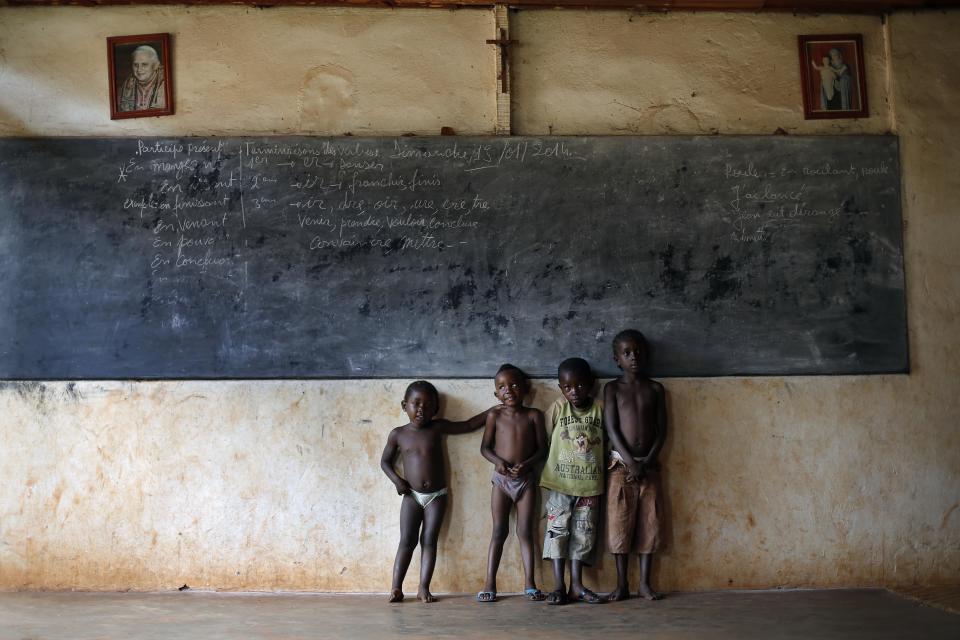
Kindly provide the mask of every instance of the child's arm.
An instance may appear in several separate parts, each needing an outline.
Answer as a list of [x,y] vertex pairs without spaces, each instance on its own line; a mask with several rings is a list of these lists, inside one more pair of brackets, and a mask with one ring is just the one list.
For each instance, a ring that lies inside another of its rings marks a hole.
[[651,466],[655,464],[658,456],[665,443],[668,427],[665,399],[665,391],[663,385],[657,382],[651,380],[657,400],[657,433],[656,438],[648,454],[644,460],[644,466]]
[[393,463],[398,450],[397,435],[397,431],[395,428],[388,437],[388,440],[381,457],[380,465],[382,470],[394,484],[397,490],[398,495],[403,495],[409,493],[410,487],[406,480],[399,476],[394,468]]
[[495,465],[496,471],[501,474],[508,475],[509,471],[507,462],[498,456],[493,450],[496,427],[496,413],[488,412],[486,416],[484,433],[482,438],[481,451],[481,455],[490,462]]
[[513,469],[513,474],[517,477],[524,475],[528,469],[534,466],[542,460],[546,458],[548,454],[548,446],[544,423],[544,414],[538,410],[534,410],[533,417],[533,422],[537,444],[535,452],[527,459],[516,465]]
[[635,460],[630,449],[626,444],[620,431],[615,386],[617,381],[611,381],[604,386],[604,423],[605,431],[612,446],[619,454],[628,472],[628,476],[639,478],[643,476],[643,465]]
[[468,433],[476,430],[484,426],[488,413],[495,413],[503,405],[497,405],[474,416],[465,421],[454,422],[444,419],[435,420],[433,426],[438,432],[449,435],[454,435]]

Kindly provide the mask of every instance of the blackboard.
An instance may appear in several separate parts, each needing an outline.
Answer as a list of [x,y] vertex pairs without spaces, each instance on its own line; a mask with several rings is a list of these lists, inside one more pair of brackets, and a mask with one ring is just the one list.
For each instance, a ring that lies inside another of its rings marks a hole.
[[513,362],[535,376],[552,377],[561,358],[583,355],[603,375],[614,374],[609,341],[618,330],[631,326],[646,332],[653,346],[651,373],[661,376],[876,373],[908,371],[897,138],[889,136],[795,137],[704,137],[327,138],[305,137],[241,138],[3,139],[0,152],[0,377],[10,379],[489,377],[503,361]]

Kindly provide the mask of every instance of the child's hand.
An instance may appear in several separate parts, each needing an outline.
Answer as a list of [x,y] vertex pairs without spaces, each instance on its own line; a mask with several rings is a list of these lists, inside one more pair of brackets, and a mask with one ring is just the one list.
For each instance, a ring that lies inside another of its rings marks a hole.
[[627,480],[629,481],[640,480],[644,478],[645,474],[645,466],[643,462],[630,459],[625,464],[627,471]]
[[411,489],[409,483],[405,480],[401,479],[397,482],[395,482],[395,485],[398,495],[405,495],[409,493]]
[[496,470],[498,474],[505,475],[511,475],[511,468],[505,461],[501,461],[500,463],[496,465]]
[[517,478],[522,476],[526,471],[526,466],[522,463],[518,463],[510,468],[510,474],[513,478]]

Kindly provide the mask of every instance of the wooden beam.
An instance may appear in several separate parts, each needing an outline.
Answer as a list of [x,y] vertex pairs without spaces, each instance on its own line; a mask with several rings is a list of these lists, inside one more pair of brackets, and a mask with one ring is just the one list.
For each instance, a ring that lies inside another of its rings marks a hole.
[[[698,0],[514,0],[506,4],[513,8],[633,9],[643,11],[728,11],[822,13],[858,13],[877,14],[900,10],[943,9],[960,6],[960,0]],[[263,7],[300,6],[375,7],[386,8],[491,8],[497,3],[493,0],[0,0],[0,6],[67,6],[172,5],[195,6],[234,5]]]
[[511,93],[512,89],[511,69],[512,55],[510,55],[510,46],[517,41],[510,39],[509,11],[505,4],[497,4],[494,8],[495,29],[496,39],[485,41],[489,44],[497,44],[496,55],[496,62],[499,90],[496,97],[496,110],[495,135],[512,135]]

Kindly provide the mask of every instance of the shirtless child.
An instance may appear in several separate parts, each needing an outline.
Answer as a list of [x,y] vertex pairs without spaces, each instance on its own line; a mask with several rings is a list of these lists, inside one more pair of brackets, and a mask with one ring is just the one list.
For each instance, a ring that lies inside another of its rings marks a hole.
[[[390,602],[399,602],[403,600],[402,584],[419,537],[421,549],[421,572],[417,598],[426,603],[437,601],[429,589],[435,565],[437,540],[447,504],[446,472],[443,455],[442,436],[448,434],[463,434],[478,429],[483,425],[490,410],[483,412],[463,422],[453,422],[442,419],[434,419],[439,407],[439,394],[433,385],[425,381],[417,381],[409,384],[401,405],[411,422],[391,431],[381,458],[381,468],[394,484],[399,495],[403,495],[401,510],[401,537],[394,565]],[[399,476],[393,466],[398,451],[403,462],[405,478]]]
[[645,337],[638,331],[629,329],[619,333],[613,340],[614,360],[623,372],[622,376],[606,384],[604,391],[605,427],[611,446],[606,497],[608,545],[616,560],[618,582],[616,590],[608,596],[609,600],[629,599],[628,574],[629,553],[639,553],[641,577],[638,595],[648,600],[659,600],[662,596],[650,587],[651,559],[659,544],[660,489],[658,456],[664,444],[667,432],[667,422],[663,385],[646,377],[643,372],[648,358],[648,347]]
[[547,597],[535,586],[533,528],[536,518],[537,483],[533,473],[535,465],[546,457],[547,447],[543,413],[537,409],[523,406],[523,401],[529,390],[528,378],[521,370],[510,364],[503,364],[494,378],[496,396],[505,408],[488,414],[480,453],[496,467],[492,477],[491,507],[493,527],[489,551],[485,589],[477,594],[477,602],[494,602],[498,599],[496,578],[504,543],[509,533],[509,517],[512,506],[516,503],[517,511],[516,534],[520,545],[525,577],[524,594],[532,601],[542,601]]

